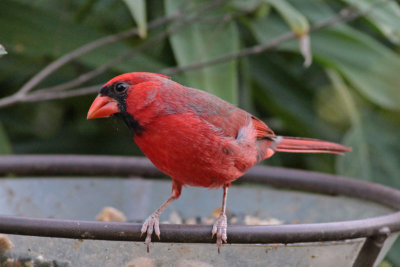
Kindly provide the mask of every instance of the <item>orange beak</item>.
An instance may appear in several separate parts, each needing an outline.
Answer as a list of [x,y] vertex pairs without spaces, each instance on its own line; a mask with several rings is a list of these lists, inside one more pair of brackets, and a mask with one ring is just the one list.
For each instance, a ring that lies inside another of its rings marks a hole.
[[105,117],[109,117],[113,114],[118,113],[121,111],[118,107],[118,103],[113,99],[107,96],[104,96],[98,95],[92,104],[89,110],[87,115],[87,119],[101,118]]

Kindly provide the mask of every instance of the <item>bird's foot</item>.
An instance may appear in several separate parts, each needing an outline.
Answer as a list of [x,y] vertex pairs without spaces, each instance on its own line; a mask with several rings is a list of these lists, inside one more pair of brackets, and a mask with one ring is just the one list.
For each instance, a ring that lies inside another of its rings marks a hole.
[[147,252],[149,252],[149,248],[151,241],[151,237],[154,230],[155,233],[159,240],[160,238],[159,218],[159,215],[156,213],[154,213],[148,217],[143,224],[141,230],[141,236],[147,232],[147,237],[146,235],[145,243],[147,247]]
[[218,247],[218,253],[220,253],[220,249],[222,245],[222,241],[227,242],[227,218],[225,214],[221,214],[217,220],[214,224],[212,230],[212,237],[216,234],[217,239],[216,243]]

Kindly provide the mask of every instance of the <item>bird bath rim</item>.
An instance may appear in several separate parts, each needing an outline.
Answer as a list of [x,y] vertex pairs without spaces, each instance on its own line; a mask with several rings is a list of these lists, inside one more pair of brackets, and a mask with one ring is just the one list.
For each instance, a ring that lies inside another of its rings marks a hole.
[[[365,262],[365,259],[375,260],[381,248],[378,244],[382,244],[391,233],[400,232],[400,211],[386,215],[357,220],[304,224],[294,224],[267,226],[252,226],[230,225],[228,229],[229,243],[244,243],[248,244],[265,243],[284,243],[335,241],[365,237],[367,239],[359,255],[358,262]],[[0,175],[12,174],[19,175],[75,175],[104,176],[149,177],[154,178],[164,176],[147,158],[139,157],[56,155],[14,155],[12,156],[0,156]],[[247,183],[254,183],[272,186],[332,195],[343,195],[367,200],[382,204],[396,210],[400,210],[400,191],[379,184],[327,174],[307,171],[263,166],[256,166],[244,175],[238,182]],[[32,218],[13,216],[0,216],[0,232],[8,234],[84,239],[131,241],[143,241],[144,237],[140,236],[141,224],[71,220]],[[211,226],[205,225],[164,225],[160,226],[163,238],[154,242],[203,243],[212,243],[216,241],[210,238]]]

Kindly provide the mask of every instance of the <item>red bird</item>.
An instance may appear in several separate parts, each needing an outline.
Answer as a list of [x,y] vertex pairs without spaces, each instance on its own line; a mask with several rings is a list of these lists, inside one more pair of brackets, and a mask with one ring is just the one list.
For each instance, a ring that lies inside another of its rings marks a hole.
[[182,186],[186,185],[213,188],[223,188],[222,211],[212,229],[212,236],[217,235],[218,251],[223,242],[227,242],[227,219],[225,214],[227,193],[230,184],[241,176],[255,164],[270,157],[276,152],[325,153],[341,154],[352,149],[341,145],[329,142],[313,139],[277,136],[266,124],[254,116],[239,108],[209,93],[181,85],[160,74],[138,72],[120,75],[112,79],[104,85],[88,111],[87,119],[106,117],[113,115],[122,118],[133,133],[133,138],[142,151],[159,169],[172,178],[172,192],[170,198],[145,220],[141,230],[142,234],[147,233],[145,241],[148,250],[153,230],[160,239],[159,216],[169,204],[180,197]]

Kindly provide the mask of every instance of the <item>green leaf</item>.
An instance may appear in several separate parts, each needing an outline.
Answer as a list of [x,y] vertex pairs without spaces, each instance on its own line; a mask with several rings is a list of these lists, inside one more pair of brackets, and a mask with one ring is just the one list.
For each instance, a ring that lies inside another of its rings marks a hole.
[[0,56],[7,54],[7,52],[3,46],[3,45],[0,44]]
[[309,24],[307,18],[302,14],[288,2],[284,0],[264,0],[265,2],[270,4],[275,8],[297,36],[300,36],[308,34],[309,30]]
[[393,266],[389,261],[385,260],[382,261],[382,262],[378,264],[378,267],[393,267]]
[[141,38],[145,38],[147,35],[147,31],[146,10],[146,1],[144,0],[124,0],[122,1],[126,4],[138,26],[139,34]]
[[313,48],[315,59],[320,61],[323,65],[328,66],[330,65],[335,68],[357,89],[366,97],[375,103],[383,107],[391,109],[400,109],[400,93],[398,85],[400,82],[400,77],[396,70],[400,69],[400,57],[372,38],[360,32],[348,27],[343,27],[343,29],[329,29],[322,32],[318,32],[313,35]]
[[[397,71],[400,67],[400,57],[392,51],[368,35],[345,25],[341,25],[312,33],[312,41],[313,53],[315,61],[322,66],[335,69],[349,81],[351,85],[366,97],[378,105],[387,108],[400,110],[400,90],[398,86],[400,83],[400,76]],[[259,43],[265,43],[287,31],[287,28],[280,20],[273,16],[251,22],[251,28]],[[295,41],[283,43],[280,47],[283,50],[297,52]],[[313,15],[317,21],[320,19],[319,15]]]
[[392,264],[388,266],[378,266],[381,267],[395,267],[400,265],[400,254],[397,252],[400,251],[400,241],[398,238],[395,243],[393,245],[391,249],[387,255],[386,257]]
[[316,93],[315,100],[316,107],[318,114],[319,118],[333,126],[334,128],[339,129],[346,131],[351,125],[351,121],[349,117],[348,112],[343,108],[338,109],[338,107],[343,107],[344,105],[343,101],[340,95],[334,90],[332,85],[326,85],[320,87]]
[[[209,12],[211,16],[221,16],[221,21],[217,22],[209,22],[205,21],[192,23],[183,29],[173,34],[170,38],[171,45],[177,62],[179,66],[184,66],[196,62],[201,62],[235,52],[239,50],[239,36],[237,28],[234,22],[227,22],[223,21],[223,13],[221,9],[216,9]],[[210,92],[234,104],[238,104],[237,60],[232,60],[225,63],[202,68],[198,70],[184,73],[185,81],[186,85]],[[183,1],[171,0],[165,0],[165,5],[167,14],[173,13],[176,9],[182,5]]]
[[[2,34],[8,38],[1,40],[11,54],[15,55],[36,58],[40,57],[53,58],[57,58],[87,43],[97,39],[105,35],[90,27],[74,23],[70,20],[66,20],[62,16],[44,11],[40,9],[21,4],[11,1],[0,1],[0,29]],[[91,67],[98,67],[132,50],[131,46],[123,42],[119,42],[112,45],[106,46],[92,52],[78,59],[78,61]],[[121,72],[144,71],[156,71],[164,68],[165,66],[151,57],[141,53],[113,67],[114,71]],[[32,25],[27,28],[26,25]]]
[[238,10],[245,11],[252,10],[260,6],[262,2],[262,0],[245,0],[247,1],[239,0],[231,0],[230,2],[229,0],[229,5],[233,8]]
[[[343,0],[350,5],[354,6],[361,12],[368,11],[364,17],[371,23],[387,38],[392,42],[396,44],[400,44],[400,7],[396,1],[383,1],[379,4],[374,0]],[[373,4],[372,11],[370,9]]]
[[[255,89],[255,101],[262,105],[269,112],[278,116],[285,123],[285,128],[290,130],[292,135],[315,137],[333,139],[337,138],[335,131],[322,121],[318,119],[313,103],[313,90],[310,85],[305,82],[303,77],[308,75],[301,72],[299,73],[289,68],[289,63],[284,61],[284,59],[278,55],[271,54],[269,55],[263,55],[251,58],[250,64],[252,77],[260,86],[260,88]],[[280,130],[275,126],[269,125],[277,131]],[[300,69],[304,72],[304,67]]]
[[11,149],[11,145],[9,140],[7,136],[7,134],[0,121],[0,155],[5,154],[11,154],[12,150]]
[[306,17],[302,14],[288,2],[284,0],[263,0],[267,3],[270,3],[280,14],[293,31],[297,36],[299,40],[300,51],[303,56],[305,60],[304,65],[305,67],[309,67],[312,62],[312,58],[310,42],[309,31],[309,23]]
[[338,171],[341,175],[356,177],[400,188],[400,179],[397,178],[400,171],[400,159],[398,156],[400,153],[400,147],[395,144],[400,144],[400,136],[392,133],[399,132],[397,127],[381,116],[379,116],[371,110],[364,110],[363,115],[363,120],[362,128],[352,127],[343,139],[345,144],[353,147],[353,152],[348,153],[343,157],[338,158]]
[[352,124],[358,128],[361,128],[361,116],[359,112],[354,99],[353,98],[347,85],[340,75],[335,71],[330,69],[327,69],[326,71],[329,78],[334,88],[341,99],[341,103],[345,104],[343,106],[346,112],[350,118]]
[[[315,57],[318,57],[317,53],[322,54],[321,63],[329,67],[330,64],[335,64],[340,73],[349,81],[352,86],[365,96],[375,103],[385,108],[400,110],[400,93],[398,85],[400,82],[400,77],[397,72],[400,67],[400,56],[367,34],[341,23],[322,31],[318,31],[312,34],[312,44]],[[320,1],[297,1],[291,0],[292,4],[305,15],[315,24],[325,21],[329,18],[337,15],[329,6]],[[384,2],[380,5],[376,6],[374,10],[382,8],[391,1]],[[325,62],[326,58],[330,61]]]
[[251,89],[252,80],[251,73],[250,60],[247,58],[241,58],[238,63],[239,63],[239,71],[238,75],[239,81],[239,101],[238,106],[242,108],[252,114],[256,114],[255,113],[251,92],[252,87]]
[[[332,85],[341,99],[342,106],[336,108],[344,109],[352,123],[352,127],[345,137],[345,142],[349,142],[352,144],[353,150],[350,155],[346,155],[346,159],[339,159],[339,167],[343,173],[347,171],[343,170],[346,168],[343,164],[343,160],[350,161],[357,161],[351,166],[354,168],[351,172],[357,173],[356,177],[364,177],[364,179],[371,179],[371,171],[368,166],[369,166],[369,153],[367,145],[366,137],[364,133],[364,127],[362,121],[362,119],[355,101],[352,96],[348,87],[339,74],[333,70],[326,69],[328,76],[332,83]],[[346,139],[352,139],[350,141]]]

